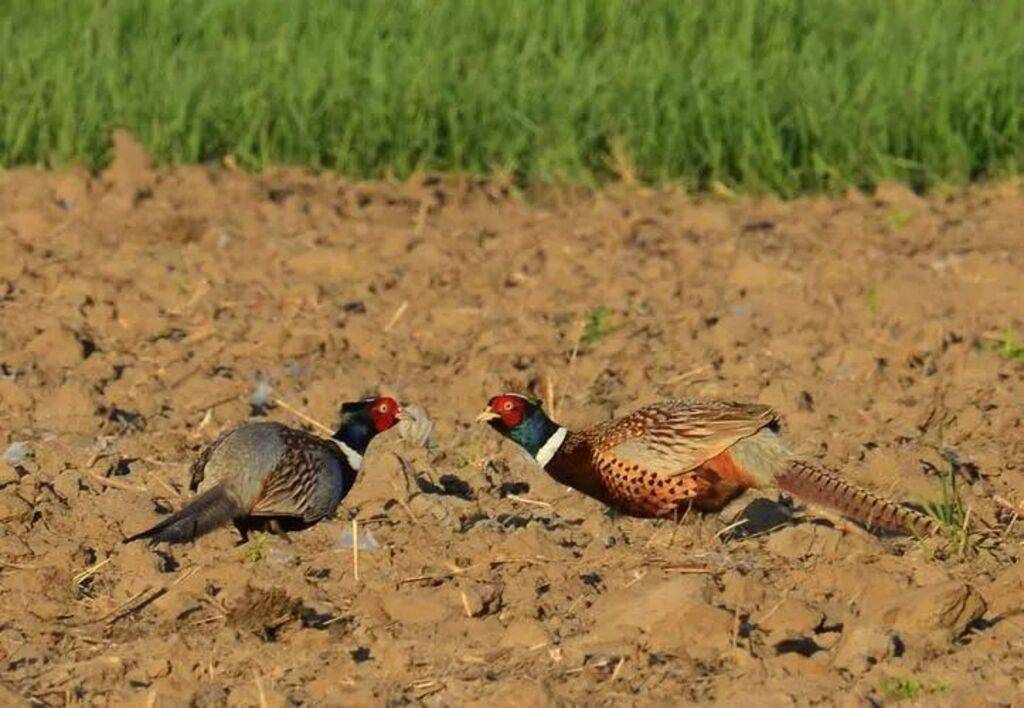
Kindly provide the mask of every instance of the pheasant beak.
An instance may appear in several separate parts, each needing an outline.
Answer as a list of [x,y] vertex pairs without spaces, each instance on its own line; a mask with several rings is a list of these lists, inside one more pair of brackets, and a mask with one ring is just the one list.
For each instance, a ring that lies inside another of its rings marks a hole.
[[394,417],[396,421],[407,420],[408,416],[401,407],[396,412]]
[[492,420],[500,418],[501,416],[488,408],[486,409],[476,417],[475,421],[479,423],[486,423]]

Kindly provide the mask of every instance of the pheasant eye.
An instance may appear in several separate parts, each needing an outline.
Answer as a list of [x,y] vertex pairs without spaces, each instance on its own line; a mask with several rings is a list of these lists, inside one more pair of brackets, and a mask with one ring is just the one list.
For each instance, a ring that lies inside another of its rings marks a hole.
[[506,401],[504,405],[504,410],[509,411],[513,410],[513,405],[510,401]]

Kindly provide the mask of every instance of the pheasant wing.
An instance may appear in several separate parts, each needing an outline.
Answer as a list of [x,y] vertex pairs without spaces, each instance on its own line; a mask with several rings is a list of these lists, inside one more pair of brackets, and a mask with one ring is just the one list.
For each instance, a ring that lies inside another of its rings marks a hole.
[[249,513],[254,516],[287,516],[304,518],[310,499],[315,495],[323,460],[318,450],[306,445],[290,445],[276,466],[264,479],[262,487]]
[[635,464],[648,471],[669,476],[687,473],[731,446],[737,441],[755,433],[778,418],[772,408],[766,405],[710,401],[674,400],[642,408],[617,422],[612,430],[607,431],[611,438],[620,440],[606,452],[627,464]]

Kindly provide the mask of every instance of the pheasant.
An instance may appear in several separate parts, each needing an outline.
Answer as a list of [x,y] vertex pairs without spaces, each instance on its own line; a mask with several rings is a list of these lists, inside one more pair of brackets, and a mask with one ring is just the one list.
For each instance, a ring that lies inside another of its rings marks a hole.
[[549,419],[539,404],[513,392],[491,398],[487,408],[477,418],[524,448],[552,478],[628,515],[643,517],[674,517],[691,506],[700,511],[717,511],[747,489],[773,486],[813,504],[824,505],[866,525],[914,535],[938,532],[938,523],[926,515],[851,484],[835,472],[817,466],[790,453],[778,432],[778,415],[767,405],[680,399],[651,404],[625,416],[581,431],[570,431]]
[[280,533],[305,529],[332,515],[356,481],[368,445],[376,435],[394,426],[403,417],[399,405],[391,396],[341,404],[339,428],[329,440],[273,422],[248,423],[222,435],[202,451],[191,467],[190,490],[200,492],[192,501],[151,528],[126,539],[125,543],[143,539],[158,542],[180,543],[190,541],[232,520],[241,535],[241,543],[245,543],[251,530],[268,530]]

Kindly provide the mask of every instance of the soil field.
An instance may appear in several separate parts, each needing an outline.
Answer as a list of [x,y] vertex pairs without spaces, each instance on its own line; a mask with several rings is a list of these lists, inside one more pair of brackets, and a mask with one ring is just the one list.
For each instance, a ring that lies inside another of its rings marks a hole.
[[[869,196],[742,201],[620,186],[597,193],[544,192],[523,199],[496,183],[445,177],[398,183],[354,183],[293,168],[255,176],[225,167],[156,168],[124,135],[105,172],[13,170],[0,174],[0,409],[5,460],[0,470],[0,703],[177,705],[570,704],[870,705],[904,698],[953,705],[1018,705],[1024,692],[1024,575],[1018,564],[1024,525],[1015,518],[1024,497],[1024,353],[1013,332],[1024,335],[1024,193],[1016,182],[924,197],[887,184]],[[489,396],[510,388],[536,394],[569,426],[588,425],[663,397],[689,396],[761,401],[778,407],[794,447],[878,491],[958,517],[957,502],[988,541],[951,534],[949,542],[867,537],[843,531],[778,495],[751,498],[736,529],[727,516],[688,517],[678,524],[616,517],[548,479],[491,430],[471,422]],[[340,401],[385,389],[426,408],[436,425],[433,447],[415,446],[392,430],[372,444],[362,477],[336,520],[284,540],[264,536],[238,547],[234,530],[220,530],[191,545],[153,549],[120,541],[187,500],[187,467],[201,445],[253,415],[305,426],[285,405],[333,426]],[[358,521],[358,567],[351,543],[351,519]]]

